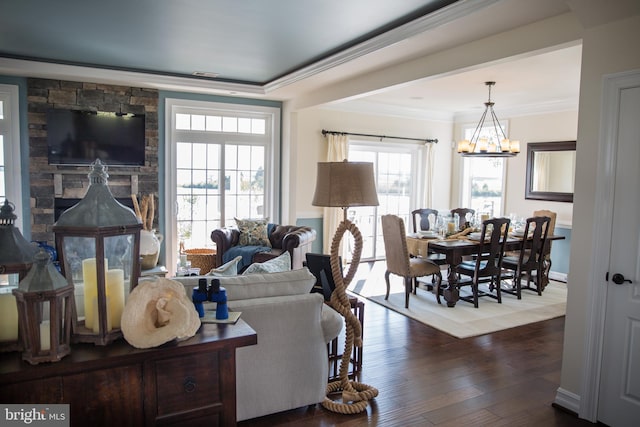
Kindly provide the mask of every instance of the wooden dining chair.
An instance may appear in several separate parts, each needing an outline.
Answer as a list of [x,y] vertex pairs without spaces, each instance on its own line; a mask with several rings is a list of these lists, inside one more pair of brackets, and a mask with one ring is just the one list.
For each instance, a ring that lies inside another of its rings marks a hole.
[[[550,218],[550,221],[548,231],[548,236],[552,236],[554,235],[557,216],[557,213],[549,210],[537,210],[533,212],[533,216],[545,216]],[[551,258],[551,248],[552,244],[551,240],[547,240],[544,250],[544,258],[545,270],[544,281],[548,281],[548,275],[550,271],[552,263]],[[547,283],[543,283],[543,289]]]
[[[496,299],[498,303],[502,302],[500,288],[503,256],[505,245],[507,239],[510,220],[506,218],[493,218],[483,221],[477,251],[474,259],[461,262],[457,268],[459,276],[457,287],[471,286],[472,295],[459,296],[461,300],[473,303],[477,309],[479,297],[487,296]],[[480,289],[478,285],[488,283],[488,290]]]
[[[502,267],[506,272],[510,273],[512,281],[511,286],[502,289],[503,292],[515,295],[520,299],[522,294],[521,290],[526,289],[536,291],[538,295],[542,295],[545,264],[545,250],[547,242],[547,236],[550,229],[551,218],[544,216],[535,216],[527,219],[524,231],[524,236],[528,236],[531,234],[530,238],[523,238],[522,244],[517,257],[509,256],[503,257]],[[526,286],[522,286],[522,279],[525,274],[527,278]],[[535,287],[530,286],[533,281]]]
[[420,277],[434,275],[438,278],[436,288],[439,288],[442,278],[440,270],[440,266],[424,258],[410,257],[407,246],[406,237],[406,232],[404,221],[399,217],[395,215],[383,215],[381,219],[383,236],[385,248],[387,269],[385,273],[386,289],[385,300],[388,300],[390,289],[390,283],[389,278],[390,274],[394,274],[403,277],[405,288],[405,308],[409,308],[409,297],[411,292],[417,293],[417,278]]
[[475,210],[470,208],[457,208],[451,210],[451,217],[455,216],[455,214],[459,214],[459,222],[456,226],[458,230],[461,230],[463,225],[465,224],[466,219],[466,215],[469,214],[472,216],[475,214]]
[[421,209],[416,209],[411,212],[412,221],[413,229],[413,233],[430,230],[432,223],[434,227],[437,220],[438,215],[438,211],[434,209],[426,208],[419,208]]

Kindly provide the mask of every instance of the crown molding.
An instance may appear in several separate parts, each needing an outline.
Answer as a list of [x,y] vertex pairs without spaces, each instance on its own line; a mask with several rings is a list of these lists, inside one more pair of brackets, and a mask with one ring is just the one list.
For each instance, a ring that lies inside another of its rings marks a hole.
[[388,117],[393,117],[407,119],[446,122],[454,122],[454,115],[448,112],[418,108],[407,107],[377,103],[364,100],[354,100],[344,104],[337,103],[324,105],[318,108],[329,110],[338,111],[361,114],[376,115]]
[[263,87],[266,93],[279,89],[359,58],[376,51],[385,48],[414,36],[472,14],[501,0],[461,0],[457,2],[379,35],[347,49],[267,83]]
[[0,57],[0,73],[25,77],[68,80],[73,81],[85,81],[97,83],[132,86],[184,92],[191,92],[221,95],[245,95],[260,96],[265,95],[264,88],[258,85],[216,81],[211,79],[193,78],[155,74],[131,71],[97,68],[84,66],[53,63]]

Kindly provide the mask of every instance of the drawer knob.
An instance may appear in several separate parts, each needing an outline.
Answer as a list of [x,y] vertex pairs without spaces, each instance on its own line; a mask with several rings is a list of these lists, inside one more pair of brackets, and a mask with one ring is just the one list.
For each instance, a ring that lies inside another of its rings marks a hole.
[[183,384],[185,392],[190,393],[194,392],[196,388],[196,380],[192,377],[186,377]]

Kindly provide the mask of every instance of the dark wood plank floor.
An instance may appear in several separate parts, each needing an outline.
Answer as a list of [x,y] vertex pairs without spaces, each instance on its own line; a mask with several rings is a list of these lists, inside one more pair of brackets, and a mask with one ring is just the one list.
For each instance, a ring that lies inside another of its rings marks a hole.
[[557,409],[552,406],[560,380],[564,322],[564,317],[528,325],[478,337],[458,339],[387,309],[365,299],[363,367],[361,381],[379,389],[379,396],[373,400],[366,412],[354,415],[335,414],[317,405],[241,422],[239,426],[375,426],[595,426],[593,424]]

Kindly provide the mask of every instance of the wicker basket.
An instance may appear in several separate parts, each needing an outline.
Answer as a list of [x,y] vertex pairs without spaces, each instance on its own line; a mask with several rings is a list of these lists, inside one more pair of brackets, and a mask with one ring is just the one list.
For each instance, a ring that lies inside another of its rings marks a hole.
[[187,256],[187,260],[191,262],[191,268],[200,268],[200,274],[203,275],[208,273],[211,269],[215,268],[216,256],[216,251],[212,249],[186,249],[185,252]]

